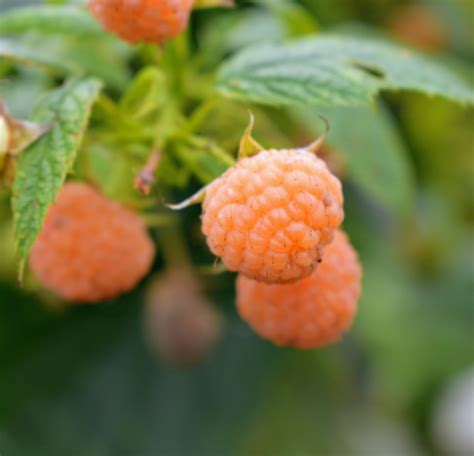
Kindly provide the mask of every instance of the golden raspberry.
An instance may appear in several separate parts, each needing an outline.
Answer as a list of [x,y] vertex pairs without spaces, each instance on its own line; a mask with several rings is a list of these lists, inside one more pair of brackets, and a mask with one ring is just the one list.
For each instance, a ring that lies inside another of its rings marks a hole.
[[79,302],[95,302],[114,297],[133,288],[142,277],[149,271],[154,255],[154,245],[148,235],[144,225],[138,215],[117,203],[106,198],[88,185],[77,183],[68,183],[61,190],[56,201],[50,208],[41,232],[32,249],[30,263],[34,272],[43,284],[58,295],[67,300]]
[[312,275],[300,281],[288,284],[267,284],[255,281],[239,274],[237,281],[237,308],[242,318],[261,336],[272,341],[278,345],[304,349],[315,348],[335,342],[351,325],[361,290],[361,282],[362,270],[355,252],[344,233],[338,229],[332,243],[325,248],[322,262]]
[[124,40],[133,43],[139,42],[154,43],[161,43],[179,34],[186,28],[194,0],[89,0],[89,7],[92,13],[102,24],[105,29],[119,36]]
[[203,206],[203,230],[212,253],[220,257],[230,271],[238,271],[251,278],[268,283],[282,283],[294,281],[310,275],[321,258],[322,247],[331,241],[333,233],[343,220],[343,198],[340,181],[330,173],[324,162],[305,149],[290,150],[270,150],[261,152],[257,155],[240,161],[212,183],[207,191]]

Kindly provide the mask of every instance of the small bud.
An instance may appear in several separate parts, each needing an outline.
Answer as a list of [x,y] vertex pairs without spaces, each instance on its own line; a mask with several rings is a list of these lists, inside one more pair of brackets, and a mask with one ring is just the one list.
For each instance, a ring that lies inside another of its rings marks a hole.
[[151,350],[161,359],[175,366],[189,366],[197,364],[205,359],[221,334],[222,330],[222,320],[220,315],[203,294],[196,278],[190,270],[172,269],[155,278],[147,293],[144,325],[146,339]]

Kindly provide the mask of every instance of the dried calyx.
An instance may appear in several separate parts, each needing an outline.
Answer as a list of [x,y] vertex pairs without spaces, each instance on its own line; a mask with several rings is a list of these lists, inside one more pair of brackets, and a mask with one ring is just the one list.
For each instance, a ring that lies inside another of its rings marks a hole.
[[16,162],[20,153],[36,140],[50,128],[48,125],[41,125],[31,122],[15,118],[9,112],[4,102],[0,99],[0,186],[10,186],[15,176],[16,166]]

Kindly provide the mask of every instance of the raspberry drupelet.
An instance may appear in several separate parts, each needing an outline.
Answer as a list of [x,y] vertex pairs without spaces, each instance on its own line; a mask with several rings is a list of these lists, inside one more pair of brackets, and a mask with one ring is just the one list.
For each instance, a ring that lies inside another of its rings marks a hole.
[[303,349],[317,348],[337,341],[350,326],[354,317],[361,291],[362,270],[356,254],[347,237],[342,231],[338,230],[332,243],[325,248],[322,262],[312,275],[300,281],[289,284],[265,284],[239,275],[237,281],[237,306],[239,314],[260,336],[273,342],[277,345]]
[[208,186],[203,204],[202,227],[211,251],[222,260],[229,270],[240,272],[249,278],[268,283],[283,283],[295,281],[310,275],[320,261],[323,247],[330,242],[335,231],[343,221],[343,199],[341,183],[328,169],[325,163],[306,149],[273,150],[263,151],[252,157],[243,159]]
[[193,0],[89,0],[88,5],[92,13],[101,23],[105,29],[117,35],[126,41],[133,43],[141,42],[150,43],[161,43],[180,34],[186,28],[193,5]]
[[112,298],[133,288],[149,270],[154,256],[155,248],[140,217],[135,213],[116,202],[110,200],[88,185],[79,183],[68,183],[61,190],[56,201],[50,208],[41,232],[31,250],[30,263],[35,274],[46,287],[64,299],[77,302],[95,302]]

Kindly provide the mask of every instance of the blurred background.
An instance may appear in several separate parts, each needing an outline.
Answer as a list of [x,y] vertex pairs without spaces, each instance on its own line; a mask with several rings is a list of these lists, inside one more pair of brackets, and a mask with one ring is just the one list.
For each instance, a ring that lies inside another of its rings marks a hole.
[[[354,328],[341,343],[321,350],[301,352],[276,347],[260,339],[238,318],[234,306],[234,276],[209,274],[204,267],[184,279],[171,278],[163,272],[166,254],[160,246],[153,273],[135,292],[101,305],[68,308],[40,289],[30,276],[22,288],[17,286],[8,191],[0,192],[0,452],[1,456],[30,455],[248,455],[296,456],[325,455],[346,456],[474,455],[474,290],[473,286],[474,160],[473,112],[445,101],[407,92],[380,96],[377,108],[321,109],[332,127],[325,156],[344,180],[346,217],[345,226],[365,268],[363,292]],[[191,42],[202,53],[201,68],[210,69],[235,51],[254,42],[286,40],[323,31],[393,39],[428,54],[471,80],[474,57],[474,3],[469,0],[302,0],[298,2],[265,0],[240,3],[237,11],[211,10],[193,14]],[[205,300],[220,315],[210,330],[220,337],[211,349],[203,342],[202,360],[192,366],[181,366],[188,352],[162,353],[147,332],[145,301],[149,284],[158,281],[179,301]],[[116,99],[148,56],[113,40],[93,50],[76,37],[43,37],[33,30],[20,39],[37,45],[36,50],[66,62],[71,57],[85,72],[105,79],[109,98]],[[0,93],[14,114],[26,118],[37,97],[63,80],[61,74],[0,59]],[[278,111],[253,106],[257,119],[256,137],[266,146],[303,145],[318,134],[315,112],[297,109]],[[201,129],[232,153],[247,122],[247,106],[224,100],[217,120]],[[170,244],[188,251],[194,265],[213,265],[199,231],[198,208],[186,210],[176,223],[183,228]],[[176,185],[163,181],[163,193],[177,200],[205,181],[200,167]],[[0,0],[0,15],[10,9],[41,2],[22,0]],[[96,113],[83,149],[98,147],[92,136],[100,122]],[[151,230],[159,242],[164,233]],[[193,282],[193,286],[182,287],[183,279]]]

